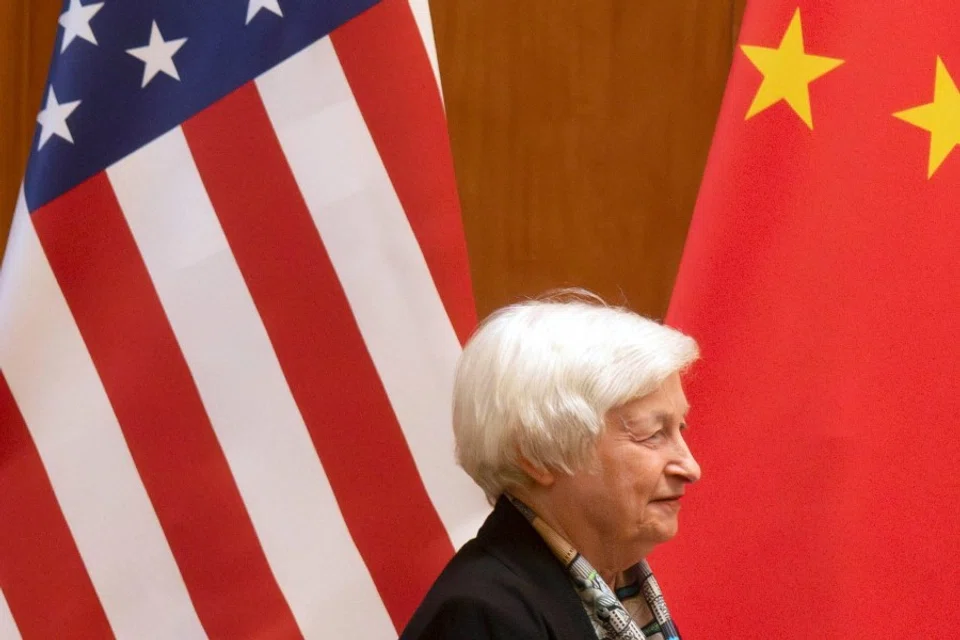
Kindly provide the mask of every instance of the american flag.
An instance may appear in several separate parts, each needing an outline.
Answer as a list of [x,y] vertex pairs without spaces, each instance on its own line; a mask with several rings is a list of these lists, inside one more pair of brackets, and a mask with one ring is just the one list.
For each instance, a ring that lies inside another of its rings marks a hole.
[[51,69],[0,279],[0,638],[385,638],[396,635],[454,549],[471,537],[488,510],[480,492],[454,464],[449,405],[454,363],[475,319],[427,0],[140,0],[66,1]]

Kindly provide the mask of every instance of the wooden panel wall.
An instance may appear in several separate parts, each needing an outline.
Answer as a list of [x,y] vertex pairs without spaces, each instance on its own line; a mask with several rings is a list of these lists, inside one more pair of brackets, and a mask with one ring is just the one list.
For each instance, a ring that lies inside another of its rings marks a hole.
[[720,103],[744,0],[562,0],[432,0],[431,5],[479,314],[484,315],[501,304],[557,286],[583,286],[649,315],[662,317],[668,301]]
[[36,119],[45,92],[44,85],[58,27],[57,20],[61,7],[61,0],[7,0],[0,3],[0,255],[2,255],[34,131]]
[[[483,315],[507,302],[557,286],[583,286],[658,318],[665,310],[705,160],[745,0],[431,0],[438,50],[479,314]],[[40,106],[61,0],[6,0],[0,4],[0,250],[4,243]]]

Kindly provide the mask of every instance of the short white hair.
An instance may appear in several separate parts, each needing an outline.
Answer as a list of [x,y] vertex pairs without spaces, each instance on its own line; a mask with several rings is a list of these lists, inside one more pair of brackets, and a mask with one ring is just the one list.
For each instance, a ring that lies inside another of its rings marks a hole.
[[671,374],[681,372],[699,357],[697,342],[678,331],[621,307],[608,306],[598,297],[582,290],[565,290],[544,298],[519,303],[497,310],[483,322],[465,346],[456,369],[453,398],[453,423],[458,463],[483,490],[491,503],[512,486],[528,484],[529,478],[519,465],[520,456],[538,467],[572,474],[590,460],[608,411],[657,390]]

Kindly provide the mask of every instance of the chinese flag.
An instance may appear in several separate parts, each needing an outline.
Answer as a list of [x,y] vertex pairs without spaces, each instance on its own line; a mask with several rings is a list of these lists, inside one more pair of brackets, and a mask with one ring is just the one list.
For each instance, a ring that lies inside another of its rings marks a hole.
[[955,0],[790,3],[772,0],[748,4],[667,322],[695,336],[702,346],[702,359],[685,378],[692,405],[690,443],[703,468],[703,480],[691,488],[681,516],[681,534],[651,559],[679,626],[686,638],[951,638],[960,636],[960,152],[960,7]]

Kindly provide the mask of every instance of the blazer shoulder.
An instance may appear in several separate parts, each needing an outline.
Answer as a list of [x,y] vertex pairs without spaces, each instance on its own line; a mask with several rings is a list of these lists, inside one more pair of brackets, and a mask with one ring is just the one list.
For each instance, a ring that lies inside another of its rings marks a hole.
[[444,639],[483,640],[489,639],[532,640],[549,637],[535,600],[536,590],[475,541],[470,541],[456,556],[441,574],[401,636],[401,640]]
[[417,610],[401,637],[405,640],[493,640],[579,640],[597,637],[573,584],[563,567],[543,540],[526,519],[506,498],[502,496],[475,539],[465,544],[443,570]]
[[498,602],[494,599],[460,595],[446,598],[429,611],[420,610],[401,636],[399,640],[541,640],[549,637],[543,625],[527,612],[519,611],[506,600]]

